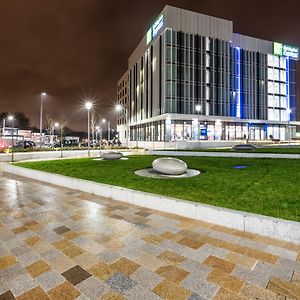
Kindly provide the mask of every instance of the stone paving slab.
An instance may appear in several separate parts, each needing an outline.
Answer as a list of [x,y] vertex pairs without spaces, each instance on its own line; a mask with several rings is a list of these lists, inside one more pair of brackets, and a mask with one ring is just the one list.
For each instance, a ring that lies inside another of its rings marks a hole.
[[188,299],[192,300],[217,299],[300,299],[300,246],[294,244],[222,227],[207,223],[118,202],[88,194],[15,177],[5,178],[0,176],[0,299],[50,299],[55,300],[76,299],[80,300],[97,299],[137,299],[141,300],[162,299]]

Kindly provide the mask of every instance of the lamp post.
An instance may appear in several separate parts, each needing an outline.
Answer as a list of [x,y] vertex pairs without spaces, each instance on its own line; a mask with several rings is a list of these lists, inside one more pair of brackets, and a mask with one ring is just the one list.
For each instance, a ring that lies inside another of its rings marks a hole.
[[198,103],[195,107],[196,110],[198,115],[198,141],[200,141],[200,119],[201,105],[199,104]]
[[14,160],[13,142],[14,130],[14,117],[13,115],[9,115],[8,118],[8,119],[11,123],[12,130],[11,133],[12,131],[11,136],[11,162],[15,161]]
[[43,118],[43,99],[47,94],[44,92],[42,92],[40,96],[40,149],[42,146],[42,134]]
[[88,115],[88,155],[90,158],[90,110],[91,110],[93,106],[92,102],[88,101],[85,104],[85,108],[87,109]]

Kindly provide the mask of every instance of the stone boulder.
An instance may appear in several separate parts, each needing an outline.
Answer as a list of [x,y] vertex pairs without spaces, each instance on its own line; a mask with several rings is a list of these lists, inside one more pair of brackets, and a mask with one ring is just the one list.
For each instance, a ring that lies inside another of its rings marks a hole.
[[154,170],[160,173],[168,175],[181,175],[186,173],[187,171],[187,165],[184,161],[174,158],[167,157],[165,158],[160,158],[156,159],[152,162],[152,166]]
[[107,160],[117,160],[123,157],[123,154],[120,152],[105,152],[107,153],[102,153],[101,156],[102,159]]

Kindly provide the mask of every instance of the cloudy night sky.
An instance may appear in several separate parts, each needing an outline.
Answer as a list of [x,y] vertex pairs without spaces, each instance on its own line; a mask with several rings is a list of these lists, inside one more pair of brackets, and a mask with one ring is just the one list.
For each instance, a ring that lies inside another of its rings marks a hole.
[[[82,107],[82,99],[92,96],[97,106],[97,116],[114,119],[113,109],[116,97],[116,82],[127,69],[127,59],[162,9],[167,4],[231,20],[234,22],[234,31],[248,35],[293,45],[300,47],[300,1],[292,0],[281,1],[279,6],[275,1],[250,1],[222,0],[164,1],[88,0],[0,0],[0,111],[22,111],[30,117],[33,125],[38,125],[39,111],[39,92],[46,91],[49,95],[45,102],[45,113],[58,119],[61,113],[66,115],[72,128],[76,130],[85,130],[85,113]],[[300,76],[297,77],[298,103],[300,95]],[[300,114],[298,109],[298,119],[300,119]]]

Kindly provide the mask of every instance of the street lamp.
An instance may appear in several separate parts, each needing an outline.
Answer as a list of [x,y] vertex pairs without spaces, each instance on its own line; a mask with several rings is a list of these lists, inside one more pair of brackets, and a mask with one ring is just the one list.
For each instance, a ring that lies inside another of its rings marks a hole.
[[88,155],[90,158],[90,110],[92,109],[93,105],[93,103],[89,101],[88,100],[85,104],[85,108],[87,109],[88,113]]
[[40,96],[40,149],[42,146],[42,134],[43,118],[43,99],[47,94],[44,92],[42,92]]
[[12,115],[10,115],[9,114],[8,119],[11,123],[12,130],[11,133],[12,131],[11,136],[11,162],[13,162],[14,158],[13,144],[14,128],[14,116]]
[[200,113],[202,108],[200,104],[197,104],[195,107],[196,112],[197,110],[198,118],[198,141],[200,141],[200,123],[199,125],[200,121]]

